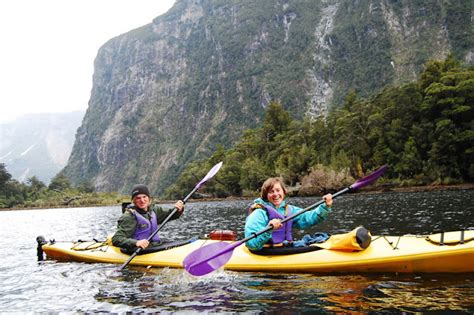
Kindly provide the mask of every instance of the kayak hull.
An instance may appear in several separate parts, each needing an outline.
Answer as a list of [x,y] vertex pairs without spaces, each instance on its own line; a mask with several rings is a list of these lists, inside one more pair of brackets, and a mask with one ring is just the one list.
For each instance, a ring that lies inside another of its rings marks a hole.
[[[253,254],[243,245],[236,247],[233,251],[231,259],[224,265],[224,269],[238,271],[256,271],[286,273],[376,273],[385,272],[408,273],[461,273],[474,272],[474,231],[458,231],[426,236],[407,235],[403,236],[372,236],[372,241],[369,247],[361,251],[351,251],[324,249],[303,253],[287,255],[264,256]],[[91,242],[61,242],[43,245],[42,249],[49,259],[54,259],[60,261],[76,261],[94,263],[108,263],[123,264],[130,256],[121,252],[119,248],[113,246],[106,242]],[[191,243],[166,250],[137,256],[129,264],[131,265],[178,268],[183,268],[182,262],[187,255],[205,245],[218,241],[206,239],[200,239]],[[233,243],[228,240],[229,246]]]

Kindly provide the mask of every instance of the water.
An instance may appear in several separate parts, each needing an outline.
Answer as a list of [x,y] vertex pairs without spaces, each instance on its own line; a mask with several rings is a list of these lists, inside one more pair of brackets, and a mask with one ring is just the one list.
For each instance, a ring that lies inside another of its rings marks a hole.
[[[0,312],[105,312],[216,313],[292,313],[296,312],[327,313],[339,312],[348,313],[368,312],[405,313],[439,311],[474,312],[474,274],[445,275],[441,274],[404,275],[390,274],[330,275],[249,273],[219,270],[205,277],[193,277],[180,269],[151,269],[140,267],[129,267],[122,272],[113,272],[117,266],[108,264],[60,263],[53,261],[36,262],[36,237],[40,235],[59,241],[89,240],[93,239],[104,240],[114,229],[121,210],[117,207],[29,210],[0,212],[0,244],[3,254],[0,270]],[[435,232],[474,228],[474,190],[344,195],[334,201],[334,211],[326,222],[311,229],[296,234],[301,235],[318,231],[333,233],[346,232],[359,225],[363,225],[377,235],[425,234]],[[168,223],[159,235],[170,240],[183,239],[208,233],[214,229],[234,229],[242,239],[246,207],[250,200],[188,203],[183,218]],[[293,203],[304,207],[316,202],[316,198],[291,199]]]

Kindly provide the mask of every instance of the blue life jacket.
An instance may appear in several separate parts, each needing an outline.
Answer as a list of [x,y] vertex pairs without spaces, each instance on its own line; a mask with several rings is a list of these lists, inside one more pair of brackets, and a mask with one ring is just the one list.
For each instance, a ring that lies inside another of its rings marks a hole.
[[[137,226],[134,233],[133,238],[137,240],[146,239],[158,228],[156,215],[153,210],[149,210],[150,216],[150,221],[134,209],[128,209],[134,216],[137,222]],[[160,238],[157,232],[150,241],[156,242],[160,242]]]
[[[292,233],[293,220],[289,220],[284,222],[282,227],[279,229],[273,230],[271,239],[267,242],[271,245],[281,244],[286,241],[289,242],[293,242]],[[280,214],[277,210],[270,206],[265,204],[260,204],[267,212],[269,217],[269,221],[276,218],[283,220],[289,215],[288,210],[291,207],[287,205],[285,207],[285,215]]]

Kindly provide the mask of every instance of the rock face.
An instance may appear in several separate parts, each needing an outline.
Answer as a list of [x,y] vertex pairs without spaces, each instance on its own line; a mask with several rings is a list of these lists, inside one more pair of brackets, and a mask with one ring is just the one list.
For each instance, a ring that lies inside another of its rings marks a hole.
[[92,182],[97,190],[126,192],[136,183],[147,183],[155,194],[164,190],[183,169],[187,162],[209,156],[218,144],[228,147],[239,138],[243,129],[257,127],[268,103],[277,99],[297,118],[325,115],[330,107],[340,104],[348,91],[355,90],[361,95],[368,95],[390,84],[397,84],[413,79],[428,59],[443,58],[452,53],[461,60],[472,63],[474,49],[471,18],[474,14],[473,1],[425,1],[421,2],[378,0],[336,1],[291,0],[258,1],[178,0],[172,9],[149,24],[112,39],[101,48],[96,58],[92,93],[83,124],[79,129],[71,156],[64,171],[75,183]]

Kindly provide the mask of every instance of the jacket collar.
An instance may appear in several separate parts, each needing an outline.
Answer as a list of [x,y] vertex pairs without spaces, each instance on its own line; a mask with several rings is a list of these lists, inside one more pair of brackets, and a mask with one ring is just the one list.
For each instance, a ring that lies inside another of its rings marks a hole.
[[265,204],[263,205],[269,206],[275,209],[276,210],[287,207],[286,206],[287,200],[287,198],[284,199],[280,205],[278,209],[276,209],[274,205],[271,203],[267,201],[265,201],[261,198],[258,198],[254,200],[254,203],[261,204]]

